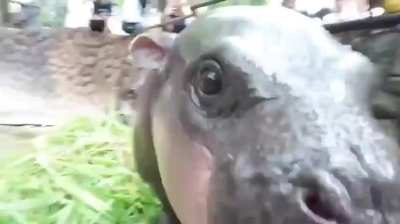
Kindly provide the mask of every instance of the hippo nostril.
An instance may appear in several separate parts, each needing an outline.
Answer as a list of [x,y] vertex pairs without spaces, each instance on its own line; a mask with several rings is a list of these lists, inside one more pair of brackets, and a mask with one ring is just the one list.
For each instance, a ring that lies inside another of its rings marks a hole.
[[319,224],[323,224],[332,222],[337,221],[335,215],[331,209],[322,201],[321,197],[318,192],[317,192],[312,191],[305,194],[303,200],[304,204],[314,218],[314,220],[320,220],[316,222]]
[[298,200],[301,209],[309,218],[313,220],[313,223],[322,224],[345,224],[350,222],[351,210],[351,205],[347,191],[341,183],[340,181],[330,174],[322,171],[323,172],[314,172],[314,174],[309,176],[305,175],[300,178],[301,182],[298,182],[300,188]]

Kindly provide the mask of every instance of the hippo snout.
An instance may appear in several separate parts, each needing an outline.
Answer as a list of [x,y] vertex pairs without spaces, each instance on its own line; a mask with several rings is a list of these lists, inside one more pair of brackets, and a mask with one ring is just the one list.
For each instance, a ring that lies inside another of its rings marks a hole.
[[[285,223],[285,218],[280,217],[285,217],[297,223],[313,223],[317,224],[340,223],[350,223],[352,212],[351,199],[345,186],[333,175],[326,171],[317,169],[312,170],[302,169],[298,173],[279,178],[281,182],[269,182],[267,177],[257,174],[250,179],[250,184],[254,185],[257,178],[260,185],[263,181],[265,186],[260,186],[260,189],[264,189],[266,194],[264,205],[264,212],[270,214],[270,223]],[[259,222],[262,223],[262,217]]]
[[[298,167],[291,170],[287,170],[278,168],[271,168],[263,170],[259,170],[253,167],[248,169],[241,167],[242,172],[237,172],[235,176],[230,183],[230,189],[225,198],[220,200],[216,205],[217,209],[215,219],[211,223],[272,223],[276,224],[285,223],[313,223],[317,224],[340,223],[350,223],[353,211],[351,203],[351,199],[348,191],[338,178],[328,171],[316,168],[302,168]],[[222,211],[240,211],[231,214]]]
[[[245,223],[256,224],[260,223],[277,224],[289,223],[308,224],[381,224],[397,223],[400,209],[400,195],[396,189],[400,189],[400,183],[397,178],[389,179],[383,176],[379,176],[366,167],[358,170],[351,167],[333,167],[331,163],[321,164],[312,164],[308,161],[301,161],[289,162],[282,158],[274,159],[280,163],[268,161],[260,161],[263,156],[257,155],[249,162],[249,156],[240,156],[236,159],[226,160],[224,164],[217,168],[213,181],[224,184],[211,189],[210,203],[213,205],[209,223]],[[231,175],[227,175],[227,170],[231,170]]]

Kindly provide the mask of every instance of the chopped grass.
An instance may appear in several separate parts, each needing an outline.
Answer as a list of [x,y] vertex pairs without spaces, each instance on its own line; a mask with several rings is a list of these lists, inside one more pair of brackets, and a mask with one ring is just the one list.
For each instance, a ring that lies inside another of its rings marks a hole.
[[36,139],[34,149],[29,153],[1,163],[0,168],[0,224],[129,224],[148,224],[156,222],[160,213],[161,205],[151,190],[140,178],[134,169],[131,150],[132,129],[118,122],[112,114],[103,119],[78,118],[67,125],[47,135]]

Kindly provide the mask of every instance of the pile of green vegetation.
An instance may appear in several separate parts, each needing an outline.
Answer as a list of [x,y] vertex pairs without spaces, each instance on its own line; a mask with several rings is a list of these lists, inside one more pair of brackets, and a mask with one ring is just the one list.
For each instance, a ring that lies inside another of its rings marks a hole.
[[141,224],[156,223],[162,207],[148,186],[144,184],[134,169],[131,150],[132,129],[118,122],[115,116],[109,116],[104,119],[79,118],[48,135],[36,139],[32,152],[0,163],[0,224],[12,224],[16,223],[27,224],[124,224]]

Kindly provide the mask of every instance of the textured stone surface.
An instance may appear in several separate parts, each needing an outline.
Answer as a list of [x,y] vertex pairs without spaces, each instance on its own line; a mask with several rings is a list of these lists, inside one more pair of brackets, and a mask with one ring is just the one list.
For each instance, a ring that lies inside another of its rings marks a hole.
[[[132,38],[115,36],[107,33],[97,33],[84,29],[65,29],[51,30],[47,29],[35,30],[28,30],[6,29],[2,28],[0,32],[0,99],[2,103],[0,110],[0,123],[8,122],[34,122],[32,116],[36,118],[39,123],[51,120],[59,115],[84,112],[102,111],[109,106],[121,91],[121,80],[128,80],[130,64],[128,57],[128,44]],[[41,119],[39,115],[33,116],[33,114],[42,114]]]

